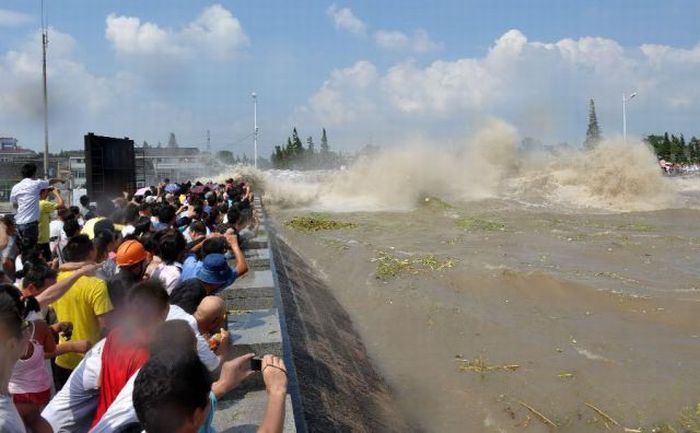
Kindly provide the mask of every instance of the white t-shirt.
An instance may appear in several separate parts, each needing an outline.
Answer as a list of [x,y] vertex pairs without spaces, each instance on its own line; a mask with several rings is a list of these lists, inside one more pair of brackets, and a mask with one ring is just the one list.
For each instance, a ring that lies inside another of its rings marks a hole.
[[139,422],[133,404],[133,393],[135,381],[140,370],[137,370],[128,380],[97,424],[93,428],[89,433],[112,433],[125,426],[131,423]]
[[8,395],[0,394],[0,432],[5,433],[27,433],[23,422],[12,400]]
[[179,282],[182,271],[182,264],[176,262],[170,265],[163,263],[157,266],[152,275],[152,277],[162,282],[169,296],[170,295]]
[[50,247],[52,252],[58,250],[59,254],[58,255],[60,263],[63,263],[62,255],[61,252],[68,242],[68,238],[63,229],[64,222],[60,220],[52,220],[49,225],[50,235]]
[[102,363],[102,352],[106,339],[102,339],[89,351],[85,355],[83,359],[69,377],[68,381],[63,387],[53,398],[40,415],[49,423],[55,433],[80,433],[88,431],[97,409],[99,398],[99,380]]
[[39,195],[41,190],[49,187],[49,181],[47,180],[25,178],[13,186],[10,196],[10,202],[17,205],[17,211],[15,217],[15,223],[18,225],[26,224],[38,221],[39,217]]
[[203,337],[199,331],[197,322],[195,318],[176,305],[170,305],[168,315],[165,321],[172,320],[185,320],[195,333],[197,341],[197,351],[200,359],[210,371],[216,370],[219,365],[219,359],[209,347],[207,340]]

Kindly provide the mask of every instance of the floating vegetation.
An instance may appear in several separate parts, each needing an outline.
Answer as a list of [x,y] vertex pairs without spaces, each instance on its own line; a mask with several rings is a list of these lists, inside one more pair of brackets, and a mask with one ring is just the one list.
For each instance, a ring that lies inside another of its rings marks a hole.
[[558,373],[558,377],[562,379],[573,379],[575,376],[575,374],[570,372],[563,372],[559,374]]
[[323,230],[334,230],[356,228],[357,224],[341,221],[334,220],[329,217],[324,215],[313,214],[309,216],[296,216],[286,223],[286,226],[299,231],[308,232],[313,232]]
[[584,403],[587,407],[591,409],[603,418],[604,422],[605,425],[607,429],[610,429],[609,424],[611,424],[615,426],[620,427],[620,424],[614,419],[609,415],[602,410],[592,404],[588,403]]
[[517,364],[489,365],[487,362],[481,355],[473,360],[465,359],[459,357],[455,360],[461,364],[458,367],[459,371],[471,371],[481,373],[500,371],[515,371],[521,367]]
[[371,262],[376,263],[376,277],[382,279],[387,279],[395,277],[402,273],[416,274],[447,269],[453,267],[454,263],[453,259],[439,259],[432,255],[401,258],[394,256],[386,252],[380,252],[378,257],[372,258]]
[[475,217],[465,217],[457,221],[457,226],[463,230],[472,231],[485,231],[489,232],[506,231],[506,226],[502,222],[491,221]]
[[641,223],[630,223],[628,224],[618,225],[617,228],[619,230],[623,230],[639,232],[650,232],[655,230],[655,227],[653,225]]
[[421,201],[419,201],[419,205],[427,207],[431,207],[441,209],[451,209],[455,207],[437,197],[427,196]]
[[527,409],[541,421],[545,424],[553,428],[557,428],[558,427],[556,423],[555,423],[543,414],[526,403],[522,401],[519,401],[519,404]]
[[689,407],[682,410],[678,422],[676,423],[678,428],[674,428],[673,424],[667,423],[657,425],[652,429],[652,433],[700,433],[700,402],[694,407]]

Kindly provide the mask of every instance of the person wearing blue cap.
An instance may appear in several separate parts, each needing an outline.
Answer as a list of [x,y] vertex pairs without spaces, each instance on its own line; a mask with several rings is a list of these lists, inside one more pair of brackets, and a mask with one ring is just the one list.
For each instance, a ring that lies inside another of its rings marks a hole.
[[[213,295],[231,285],[237,277],[244,275],[248,270],[247,262],[234,234],[231,233],[224,235],[236,259],[236,267],[230,267],[224,254],[220,253],[211,253],[205,256],[202,261],[196,261],[192,267],[195,271],[193,279],[192,277],[182,280],[179,285],[174,288],[170,295],[170,300],[171,304],[178,304],[182,301],[190,298],[194,296],[198,298],[202,295]],[[222,236],[218,234],[214,236]]]

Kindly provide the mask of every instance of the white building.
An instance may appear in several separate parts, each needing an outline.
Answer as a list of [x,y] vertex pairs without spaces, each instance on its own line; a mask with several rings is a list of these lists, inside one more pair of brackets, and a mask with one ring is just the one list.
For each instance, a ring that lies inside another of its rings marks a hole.
[[86,165],[84,156],[70,156],[69,159],[69,167],[71,175],[70,184],[70,189],[81,188],[85,188],[86,182]]

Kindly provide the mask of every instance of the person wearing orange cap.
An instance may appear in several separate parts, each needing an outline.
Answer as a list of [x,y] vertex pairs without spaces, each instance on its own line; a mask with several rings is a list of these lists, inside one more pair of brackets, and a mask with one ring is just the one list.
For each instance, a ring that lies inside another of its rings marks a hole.
[[122,305],[128,290],[143,279],[149,260],[149,255],[142,244],[136,240],[129,240],[122,243],[117,250],[116,255],[116,263],[118,267],[117,273],[108,282],[108,289],[110,297],[115,309],[119,310]]

